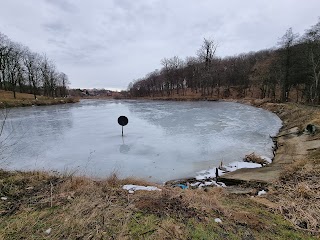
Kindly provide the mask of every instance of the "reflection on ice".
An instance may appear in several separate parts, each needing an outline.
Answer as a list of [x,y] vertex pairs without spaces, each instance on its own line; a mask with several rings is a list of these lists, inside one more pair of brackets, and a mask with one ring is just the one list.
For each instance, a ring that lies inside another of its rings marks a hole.
[[123,143],[124,144],[120,145],[119,150],[120,153],[127,154],[130,150],[130,146],[126,144],[125,145],[124,138],[123,136],[122,139]]

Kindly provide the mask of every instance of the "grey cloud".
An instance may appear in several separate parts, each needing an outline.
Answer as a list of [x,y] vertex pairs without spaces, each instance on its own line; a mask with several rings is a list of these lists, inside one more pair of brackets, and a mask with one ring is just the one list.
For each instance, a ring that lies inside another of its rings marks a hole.
[[71,31],[71,28],[68,27],[64,24],[60,22],[52,22],[50,23],[44,23],[43,26],[45,30],[53,34],[64,35]]
[[[59,68],[68,74],[73,87],[99,87],[126,88],[129,82],[143,76],[147,73],[161,67],[160,60],[165,57],[170,57],[177,55],[183,58],[187,56],[195,56],[197,50],[200,46],[204,37],[211,37],[219,43],[217,54],[221,56],[231,55],[275,46],[279,37],[283,35],[286,29],[292,26],[294,30],[302,33],[304,29],[316,23],[319,14],[320,4],[319,0],[308,0],[308,4],[299,0],[264,0],[260,1],[246,0],[241,1],[235,0],[221,1],[203,0],[199,1],[189,0],[97,0],[91,1],[59,0],[31,1],[10,0],[1,4],[2,12],[0,16],[0,30],[14,40],[27,44],[35,42],[32,49],[41,53],[46,52],[49,58],[53,59]],[[33,9],[39,5],[39,12]],[[19,18],[13,14],[19,14]]]
[[66,0],[45,0],[47,3],[59,9],[60,10],[68,12],[73,12],[77,10],[77,5],[72,3],[70,2],[72,1]]

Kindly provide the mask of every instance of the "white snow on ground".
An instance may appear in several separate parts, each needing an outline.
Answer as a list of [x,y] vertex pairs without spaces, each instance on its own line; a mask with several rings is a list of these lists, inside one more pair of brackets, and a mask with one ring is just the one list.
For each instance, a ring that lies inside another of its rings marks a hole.
[[260,196],[268,193],[264,190],[263,190],[258,192],[258,196]]
[[[230,172],[243,168],[257,168],[261,167],[261,164],[246,162],[233,162],[224,167],[223,165],[223,168],[227,169],[225,170]],[[198,172],[198,174],[196,177],[197,180],[203,180],[209,178],[215,178],[216,168],[212,168],[212,169],[205,170]],[[219,169],[218,168],[218,172],[219,176],[222,176],[226,172]]]
[[[203,180],[208,178],[212,178],[215,177],[216,168],[211,168],[213,169],[204,170],[197,173],[200,174],[196,176],[196,179],[199,180]],[[218,168],[218,172],[219,176],[223,175],[225,172],[219,169]]]
[[194,187],[199,185],[201,183],[199,182],[194,182],[196,183],[191,183],[190,186]]
[[134,193],[134,191],[142,190],[147,191],[160,191],[162,190],[158,188],[153,186],[144,186],[134,185],[128,184],[130,185],[124,185],[123,188],[124,190],[128,190],[130,194],[131,193]]
[[197,186],[200,188],[206,186],[213,186],[222,187],[226,187],[226,186],[223,182],[207,181],[205,182],[200,184],[200,182],[197,183],[201,185]]
[[261,158],[265,160],[269,163],[272,163],[272,159],[266,156],[260,156]]
[[226,170],[230,171],[234,171],[238,169],[247,168],[257,168],[261,167],[261,164],[254,163],[248,162],[234,162],[230,163],[227,167],[226,165]]

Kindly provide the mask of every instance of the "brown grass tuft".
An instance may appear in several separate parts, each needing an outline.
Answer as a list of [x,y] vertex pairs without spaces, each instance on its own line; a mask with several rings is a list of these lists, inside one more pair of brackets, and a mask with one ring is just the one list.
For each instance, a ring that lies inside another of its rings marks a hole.
[[254,151],[253,153],[246,155],[245,156],[243,160],[245,162],[250,162],[260,164],[263,166],[269,164],[269,162],[256,155],[255,155]]

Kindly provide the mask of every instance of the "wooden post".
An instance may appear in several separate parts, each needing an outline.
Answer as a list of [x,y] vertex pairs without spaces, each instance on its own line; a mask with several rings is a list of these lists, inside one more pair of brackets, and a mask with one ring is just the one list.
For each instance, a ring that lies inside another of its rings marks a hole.
[[219,178],[218,172],[218,168],[216,168],[216,173],[215,171],[216,179],[216,184],[218,181],[218,176]]

